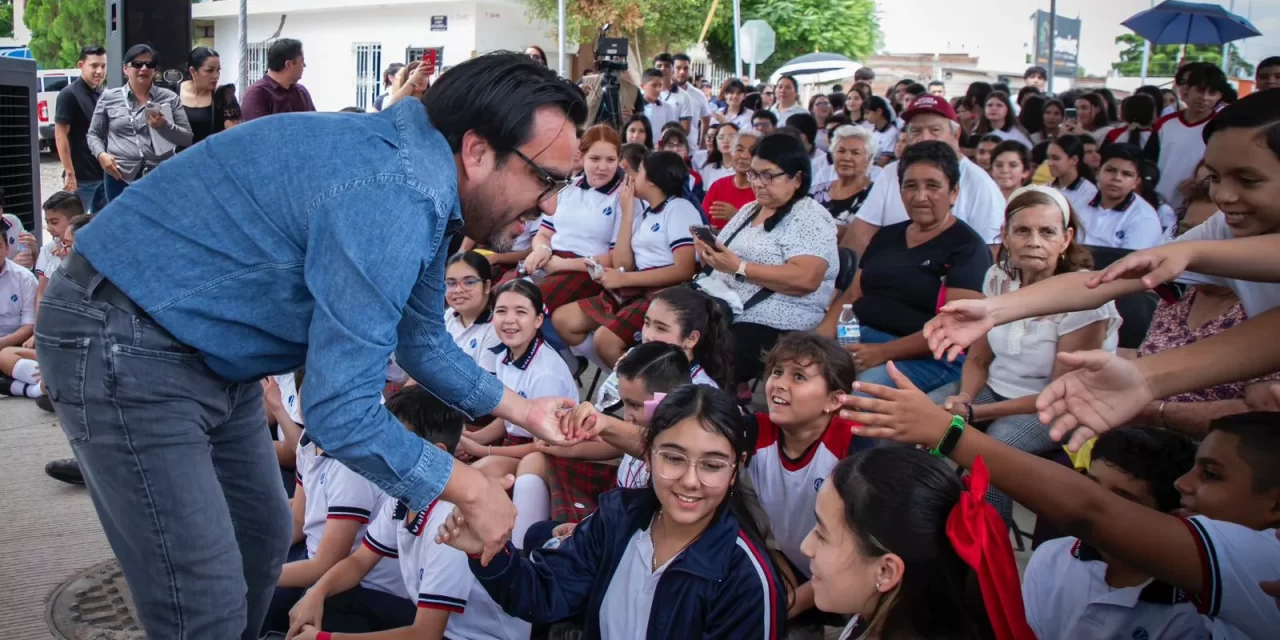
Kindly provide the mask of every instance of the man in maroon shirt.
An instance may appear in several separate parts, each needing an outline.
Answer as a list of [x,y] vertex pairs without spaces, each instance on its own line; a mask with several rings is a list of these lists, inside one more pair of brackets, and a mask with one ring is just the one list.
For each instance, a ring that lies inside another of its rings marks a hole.
[[246,121],[277,113],[316,111],[315,106],[307,89],[299,83],[305,67],[302,43],[296,39],[281,38],[271,45],[267,53],[268,70],[264,76],[247,89],[241,103],[242,120]]

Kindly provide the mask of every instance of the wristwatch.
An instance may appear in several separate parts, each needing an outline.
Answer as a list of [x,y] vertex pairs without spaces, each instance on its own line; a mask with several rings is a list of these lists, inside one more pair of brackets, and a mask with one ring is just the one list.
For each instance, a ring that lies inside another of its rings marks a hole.
[[953,416],[949,425],[947,431],[937,445],[928,452],[939,457],[947,457],[955,447],[959,441],[964,429],[966,423],[964,418],[960,416]]
[[739,265],[735,273],[735,280],[740,283],[746,283],[746,271],[747,261],[740,259]]

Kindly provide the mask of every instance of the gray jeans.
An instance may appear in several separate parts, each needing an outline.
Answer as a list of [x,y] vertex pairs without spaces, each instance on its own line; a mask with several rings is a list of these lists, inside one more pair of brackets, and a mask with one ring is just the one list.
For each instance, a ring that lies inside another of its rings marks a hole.
[[145,316],[132,314],[94,296],[102,289],[101,275],[85,288],[58,271],[50,279],[36,325],[36,344],[43,380],[84,475],[94,505],[111,546],[124,571],[148,637],[172,639],[256,639],[290,543],[291,519],[264,413],[261,388],[256,384],[231,384],[217,377],[204,365],[200,356]]

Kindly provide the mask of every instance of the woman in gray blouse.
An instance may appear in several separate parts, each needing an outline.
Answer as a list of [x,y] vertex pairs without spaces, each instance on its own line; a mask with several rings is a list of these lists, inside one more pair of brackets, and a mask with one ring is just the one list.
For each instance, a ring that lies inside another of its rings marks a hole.
[[736,340],[735,370],[739,383],[762,375],[762,354],[770,349],[785,332],[814,329],[821,321],[834,293],[839,264],[835,224],[825,209],[807,196],[811,185],[811,162],[802,142],[788,134],[773,134],[760,140],[747,175],[757,200],[743,207],[723,228],[714,247],[694,238],[702,264],[715,270],[708,276],[719,280],[735,292],[747,308],[736,316],[731,328]]
[[156,63],[154,48],[144,44],[132,46],[125,54],[124,71],[128,81],[124,86],[107,90],[98,102],[91,120],[86,142],[105,171],[105,191],[108,202],[119,195],[127,186],[155,168],[161,162],[173,156],[178,148],[191,145],[193,137],[190,125],[176,93],[154,85]]

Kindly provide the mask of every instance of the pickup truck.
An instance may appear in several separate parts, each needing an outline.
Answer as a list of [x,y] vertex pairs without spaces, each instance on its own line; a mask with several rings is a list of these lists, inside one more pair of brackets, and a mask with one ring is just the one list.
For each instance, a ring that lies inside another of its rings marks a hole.
[[37,113],[40,147],[42,152],[56,153],[56,147],[54,131],[54,119],[56,111],[56,102],[59,91],[80,76],[80,71],[76,69],[62,69],[58,70],[41,70],[37,72]]

